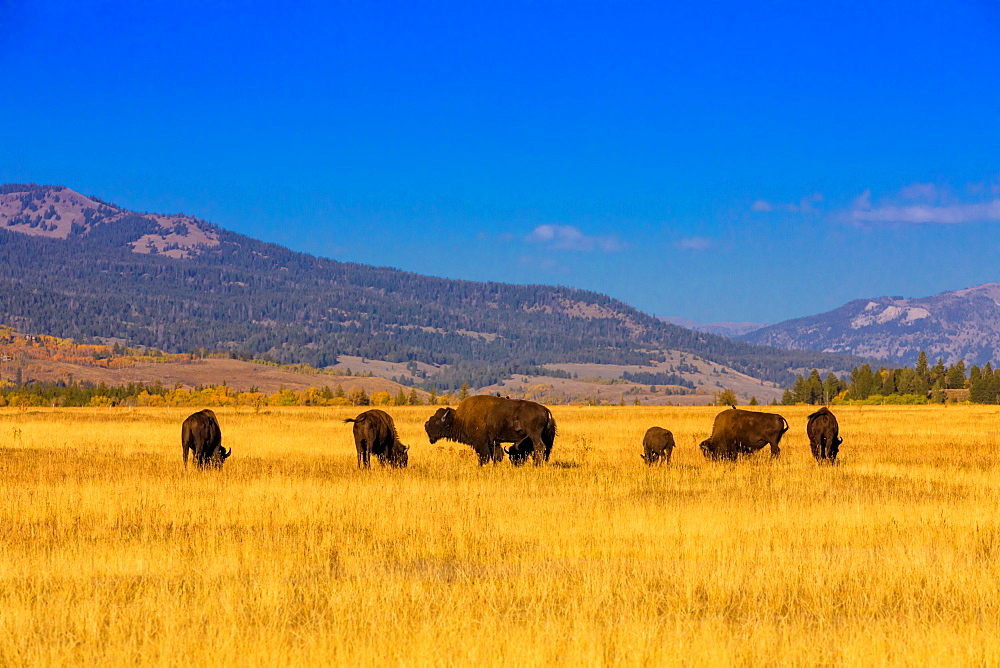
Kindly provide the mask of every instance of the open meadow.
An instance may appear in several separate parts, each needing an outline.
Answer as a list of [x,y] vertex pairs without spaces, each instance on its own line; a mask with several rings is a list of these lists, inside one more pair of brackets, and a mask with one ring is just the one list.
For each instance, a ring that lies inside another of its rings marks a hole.
[[[0,409],[0,664],[485,665],[859,665],[1000,664],[1000,406],[835,407],[844,440],[839,467],[816,466],[804,430],[809,407],[760,408],[782,413],[792,425],[776,462],[765,449],[737,465],[704,461],[696,443],[708,436],[717,407],[552,407],[560,431],[548,467],[477,466],[471,447],[448,442],[429,445],[422,428],[430,407],[390,407],[403,441],[410,446],[410,468],[357,470],[350,425],[340,422],[359,408],[216,409],[231,458],[221,471],[182,469],[179,425],[193,409]],[[678,442],[672,466],[649,469],[640,459],[642,435],[653,424],[672,429]]]

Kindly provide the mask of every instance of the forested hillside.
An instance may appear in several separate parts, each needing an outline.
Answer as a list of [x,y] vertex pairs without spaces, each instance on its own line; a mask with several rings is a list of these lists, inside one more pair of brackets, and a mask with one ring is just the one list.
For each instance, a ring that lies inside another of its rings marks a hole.
[[[643,364],[662,357],[663,349],[684,350],[762,379],[786,383],[794,377],[790,370],[814,368],[846,370],[861,362],[857,357],[802,351],[789,351],[737,342],[664,323],[605,295],[562,287],[457,281],[315,257],[236,234],[192,217],[134,213],[61,187],[9,185],[0,188],[0,318],[19,329],[84,340],[111,336],[173,352],[223,349],[287,363],[306,362],[322,368],[344,353],[377,359],[454,365],[480,380],[547,363],[572,362]],[[446,385],[463,382],[453,369]]]

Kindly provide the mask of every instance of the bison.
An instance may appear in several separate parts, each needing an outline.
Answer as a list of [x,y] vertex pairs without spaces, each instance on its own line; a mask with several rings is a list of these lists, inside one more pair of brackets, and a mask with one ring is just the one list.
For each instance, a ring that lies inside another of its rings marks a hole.
[[734,408],[718,414],[715,420],[711,437],[699,445],[706,458],[718,460],[736,460],[739,456],[752,454],[766,445],[770,445],[772,457],[778,457],[780,453],[779,443],[783,435],[789,428],[787,421],[779,414],[748,411]]
[[[501,450],[506,453],[510,459],[511,464],[515,466],[520,466],[526,463],[534,448],[530,438],[524,438],[518,443],[513,444],[510,448]],[[498,461],[502,460],[502,453],[497,460]],[[495,449],[493,454],[497,455]]]
[[478,456],[481,466],[490,461],[501,462],[504,454],[502,443],[513,443],[511,458],[515,465],[523,463],[531,453],[536,466],[548,461],[556,433],[556,423],[548,408],[532,401],[502,398],[490,395],[478,395],[464,399],[456,408],[440,408],[424,425],[431,444],[443,438],[471,445]]
[[353,432],[357,453],[359,468],[370,468],[370,457],[374,453],[382,466],[388,464],[395,468],[405,468],[408,464],[408,447],[399,441],[393,419],[384,410],[372,409],[362,413],[355,418],[344,419],[344,423],[353,423]]
[[232,448],[228,452],[221,444],[221,432],[216,415],[209,409],[204,409],[191,415],[182,424],[182,442],[184,466],[187,467],[189,449],[193,452],[195,461],[199,468],[220,468],[225,461],[232,453]]
[[669,464],[673,449],[675,445],[673,434],[668,430],[655,426],[649,428],[646,433],[643,440],[643,447],[644,453],[640,457],[650,466],[660,463],[664,463]]
[[827,407],[824,407],[808,416],[807,431],[813,456],[820,463],[828,462],[832,464],[836,463],[836,459],[842,439],[839,435],[839,427],[837,419]]

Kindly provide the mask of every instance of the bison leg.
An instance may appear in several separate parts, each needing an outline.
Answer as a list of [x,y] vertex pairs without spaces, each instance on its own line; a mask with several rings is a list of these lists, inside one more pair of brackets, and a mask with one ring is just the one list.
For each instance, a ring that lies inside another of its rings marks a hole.
[[491,443],[486,443],[484,444],[478,444],[472,446],[477,455],[479,461],[479,465],[483,466],[490,462],[493,458],[493,448]]
[[504,458],[504,450],[501,443],[495,440],[492,446],[492,451],[491,455],[494,463],[501,463]]
[[772,459],[779,457],[780,453],[780,447],[775,443],[770,445]]
[[540,434],[535,434],[530,437],[533,448],[532,454],[535,466],[540,466],[546,463],[547,459],[546,454],[546,446]]
[[364,468],[370,468],[370,454],[369,454],[366,440],[363,439],[356,442],[356,446],[358,458],[358,465],[359,469]]
[[823,458],[822,445],[812,440],[810,442],[810,448],[814,457],[819,463]]

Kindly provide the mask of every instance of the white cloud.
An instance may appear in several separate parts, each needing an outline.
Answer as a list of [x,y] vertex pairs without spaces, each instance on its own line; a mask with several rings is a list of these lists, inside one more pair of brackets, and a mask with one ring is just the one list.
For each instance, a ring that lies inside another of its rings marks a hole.
[[928,183],[916,183],[905,187],[900,192],[900,198],[907,200],[911,200],[931,202],[937,201],[939,197],[939,190],[934,184]]
[[680,240],[676,243],[676,246],[684,250],[703,251],[712,247],[712,241],[705,237],[696,236],[692,237],[687,237]]
[[930,205],[911,205],[907,206],[887,205],[853,209],[850,214],[852,220],[862,223],[904,223],[955,224],[985,222],[1000,222],[1000,199],[989,202],[969,204],[957,204],[940,206]]
[[569,225],[559,225],[545,224],[537,227],[524,238],[526,242],[546,245],[554,249],[587,252],[599,251],[604,252],[617,252],[623,250],[626,246],[613,235],[609,236],[596,236],[584,234],[579,228]]
[[846,215],[849,220],[862,224],[894,223],[915,224],[955,224],[989,222],[1000,222],[1000,199],[975,202],[961,202],[933,184],[918,184],[903,187],[897,196],[875,204],[871,200],[871,192],[867,190],[855,199]]
[[824,199],[822,194],[817,193],[801,198],[798,203],[774,203],[763,200],[757,200],[753,202],[751,209],[756,212],[763,212],[782,211],[790,213],[801,213],[810,214],[818,212],[815,205]]

